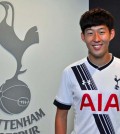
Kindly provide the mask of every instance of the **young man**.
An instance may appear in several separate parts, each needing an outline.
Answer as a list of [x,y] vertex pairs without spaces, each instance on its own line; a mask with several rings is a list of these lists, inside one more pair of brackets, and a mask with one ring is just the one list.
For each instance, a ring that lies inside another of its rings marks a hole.
[[96,8],[91,10],[84,13],[81,17],[80,21],[81,31],[82,29],[81,38],[85,42],[88,49],[88,56],[85,58],[65,68],[62,79],[61,85],[58,93],[54,101],[54,103],[57,107],[55,122],[55,134],[67,134],[67,117],[68,111],[72,105],[73,106],[75,115],[74,122],[74,129],[72,134],[120,134],[120,76],[120,60],[112,55],[109,51],[108,47],[110,42],[115,36],[114,24],[114,20],[111,14],[103,9],[99,8]]

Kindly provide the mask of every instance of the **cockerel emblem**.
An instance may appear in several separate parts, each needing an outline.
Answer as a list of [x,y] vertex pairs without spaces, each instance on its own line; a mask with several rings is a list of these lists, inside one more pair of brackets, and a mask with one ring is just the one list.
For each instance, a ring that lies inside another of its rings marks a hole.
[[119,88],[118,81],[119,83],[120,79],[119,77],[118,79],[116,75],[114,79],[115,80],[117,84],[115,85],[115,89],[118,90]]
[[[22,60],[23,55],[27,48],[36,43],[39,43],[39,38],[36,26],[31,27],[27,32],[23,40],[20,40],[16,34],[14,30],[14,9],[13,5],[9,2],[5,1],[1,1],[0,4],[1,5],[4,7],[5,11],[5,15],[0,24],[0,45],[15,58],[17,63],[17,67],[14,75],[10,78],[5,81],[6,82],[2,84],[0,88],[0,107],[5,113],[12,114],[17,114],[22,112],[26,109],[30,102],[31,96],[31,94],[27,84],[22,81],[18,79],[18,75],[19,75],[25,72],[27,70],[21,70],[22,66],[21,60]],[[6,21],[9,14],[9,8],[11,8],[12,14],[11,23],[9,26],[7,23],[7,21]]]

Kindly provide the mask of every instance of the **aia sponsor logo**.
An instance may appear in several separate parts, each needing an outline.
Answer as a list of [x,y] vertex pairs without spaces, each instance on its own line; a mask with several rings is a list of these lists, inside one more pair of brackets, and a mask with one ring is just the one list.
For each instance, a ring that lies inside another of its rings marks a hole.
[[103,94],[99,94],[95,97],[97,97],[97,106],[95,100],[91,97],[93,96],[87,93],[83,95],[81,100],[80,109],[81,110],[88,108],[92,110],[90,111],[108,111],[110,109],[115,109],[116,111],[120,111],[120,107],[119,100],[117,94],[110,94],[107,98],[106,100],[106,98]]

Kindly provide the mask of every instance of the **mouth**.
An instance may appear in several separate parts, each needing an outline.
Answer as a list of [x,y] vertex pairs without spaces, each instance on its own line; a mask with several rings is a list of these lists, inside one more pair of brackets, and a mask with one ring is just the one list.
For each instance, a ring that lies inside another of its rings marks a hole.
[[95,50],[100,50],[102,46],[102,44],[96,44],[92,45]]

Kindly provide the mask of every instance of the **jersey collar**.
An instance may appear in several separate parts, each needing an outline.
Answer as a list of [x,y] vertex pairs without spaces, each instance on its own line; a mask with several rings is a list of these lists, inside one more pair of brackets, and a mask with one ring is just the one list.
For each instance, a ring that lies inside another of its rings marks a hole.
[[87,61],[88,61],[90,65],[97,69],[101,71],[102,70],[109,66],[112,62],[114,60],[114,56],[112,56],[112,58],[109,63],[108,63],[101,67],[99,67],[91,62],[87,56]]

